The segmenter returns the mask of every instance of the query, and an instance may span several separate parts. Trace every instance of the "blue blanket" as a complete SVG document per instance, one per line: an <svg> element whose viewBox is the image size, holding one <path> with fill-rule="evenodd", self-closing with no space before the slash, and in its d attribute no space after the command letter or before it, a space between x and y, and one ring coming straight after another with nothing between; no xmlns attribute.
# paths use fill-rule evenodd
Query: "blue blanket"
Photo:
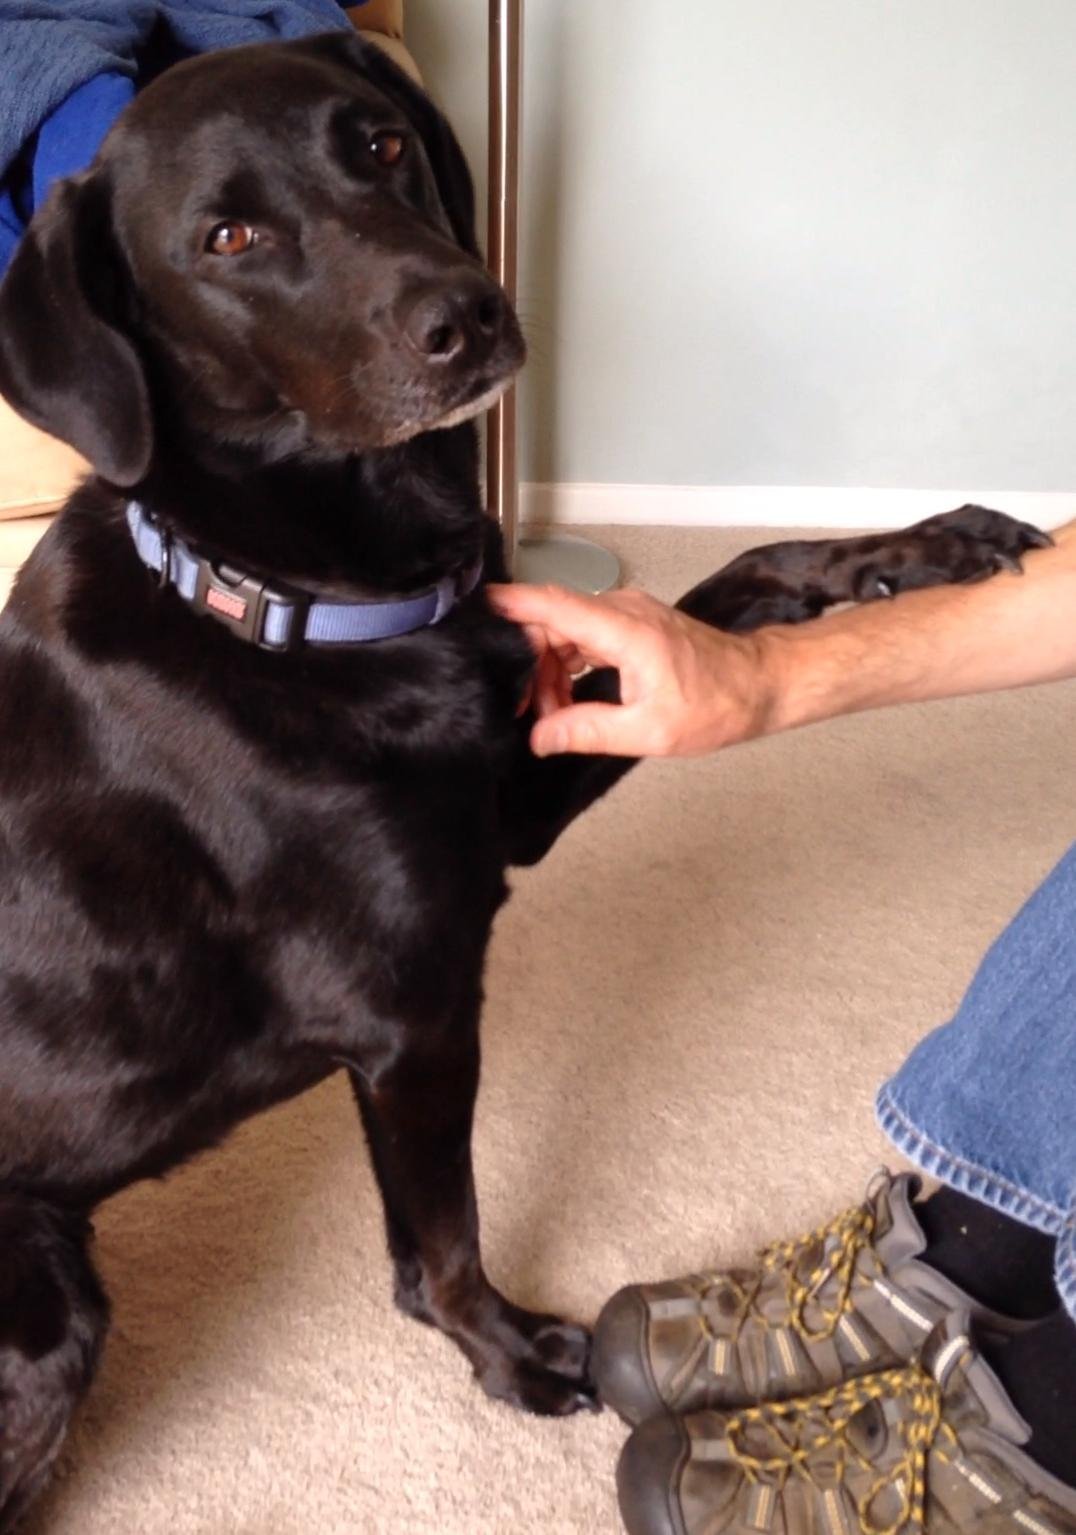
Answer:
<svg viewBox="0 0 1076 1535"><path fill-rule="evenodd" d="M0 276L4 271L34 209L40 205L53 181L87 167L116 117L138 88L139 56L157 23L164 22L178 58L229 46L297 37L349 26L339 0L2 0L0 7Z"/></svg>

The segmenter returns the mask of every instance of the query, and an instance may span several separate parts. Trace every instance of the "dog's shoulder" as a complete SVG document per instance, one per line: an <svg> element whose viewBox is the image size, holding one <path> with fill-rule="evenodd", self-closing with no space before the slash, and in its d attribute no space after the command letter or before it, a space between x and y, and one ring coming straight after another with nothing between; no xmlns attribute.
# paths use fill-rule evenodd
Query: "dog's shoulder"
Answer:
<svg viewBox="0 0 1076 1535"><path fill-rule="evenodd" d="M153 884L147 862L159 858L171 894L156 914L134 900L141 920L169 925L176 896L191 910L214 909L224 890L252 888L264 863L268 919L276 921L297 869L319 868L317 902L340 892L340 909L419 909L418 885L447 889L455 881L499 884L498 783L510 769L518 738L516 712L532 660L522 632L493 615L479 594L440 625L404 638L339 654L267 654L190 610L175 591L162 590L134 555L121 498L92 480L75 494L24 568L0 627L0 821L83 890L80 904L124 906L134 889ZM115 865L117 885L94 892L95 872Z"/></svg>
<svg viewBox="0 0 1076 1535"><path fill-rule="evenodd" d="M294 654L271 653L237 638L211 617L195 614L174 590L164 589L136 556L125 519L125 500L92 477L72 496L17 578L8 607L0 618L0 692L17 693L30 666L49 670L53 694L65 685L115 716L130 715L156 734L192 711L201 719L203 744L234 734L286 772L375 776L456 756L492 762L508 749L533 659L521 632L492 613L479 591L438 626L388 641L334 650L308 647ZM127 686L115 688L116 668L123 668Z"/></svg>

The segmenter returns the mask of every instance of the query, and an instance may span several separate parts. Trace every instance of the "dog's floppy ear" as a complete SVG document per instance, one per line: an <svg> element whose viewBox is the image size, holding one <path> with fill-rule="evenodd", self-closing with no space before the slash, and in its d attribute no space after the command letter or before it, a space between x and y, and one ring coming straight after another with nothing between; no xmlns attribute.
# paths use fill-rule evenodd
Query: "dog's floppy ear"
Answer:
<svg viewBox="0 0 1076 1535"><path fill-rule="evenodd" d="M467 161L451 126L426 93L378 45L352 33L335 32L316 39L318 44L346 50L352 62L371 83L396 103L418 131L434 174L440 197L458 244L471 255L480 257L475 226L475 200L473 183Z"/></svg>
<svg viewBox="0 0 1076 1535"><path fill-rule="evenodd" d="M117 327L123 280L111 225L110 196L101 171L92 170L84 175L58 183L23 237L0 289L0 392L28 421L67 442L83 455L106 480L121 486L134 485L147 473L153 445L149 392L135 347Z"/></svg>

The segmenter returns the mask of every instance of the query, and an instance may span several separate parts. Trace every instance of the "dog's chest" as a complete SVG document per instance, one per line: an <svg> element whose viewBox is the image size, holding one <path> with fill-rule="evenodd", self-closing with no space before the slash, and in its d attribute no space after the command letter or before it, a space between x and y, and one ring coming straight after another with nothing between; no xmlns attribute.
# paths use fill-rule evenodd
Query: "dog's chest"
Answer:
<svg viewBox="0 0 1076 1535"><path fill-rule="evenodd" d="M493 913L503 891L500 864L492 854L489 787L457 774L451 783L430 782L423 798L404 774L359 784L327 784L272 794L263 782L219 801L196 796L184 806L158 788L110 785L29 819L4 807L5 898L0 926L0 1043L6 1064L0 1091L0 1172L79 1186L87 1159L116 1187L140 1170L158 1171L221 1137L238 1120L300 1091L343 1063L361 1070L376 1060L393 1031L445 1021L476 982ZM6 1146L2 1122L21 1125L16 1144Z"/></svg>
<svg viewBox="0 0 1076 1535"><path fill-rule="evenodd" d="M84 1166L94 1161L98 1189L165 1167L219 1138L241 1117L298 1092L344 1062L362 1069L395 1029L439 1024L477 987L489 928L504 890L497 818L497 772L488 746L491 688L481 656L401 655L384 684L298 694L241 652L222 650L215 628L193 631L198 646L188 666L65 652L54 662L10 634L0 651L0 705L18 716L17 746L0 766L0 1136L0 1174L82 1188Z"/></svg>

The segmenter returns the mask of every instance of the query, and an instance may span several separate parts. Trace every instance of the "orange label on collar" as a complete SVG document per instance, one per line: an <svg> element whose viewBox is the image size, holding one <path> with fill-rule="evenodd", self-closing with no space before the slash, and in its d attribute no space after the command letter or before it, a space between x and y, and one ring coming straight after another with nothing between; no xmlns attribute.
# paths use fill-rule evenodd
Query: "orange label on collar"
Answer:
<svg viewBox="0 0 1076 1535"><path fill-rule="evenodd" d="M205 597L206 606L237 622L242 621L246 613L247 603L246 599L233 595L211 586L207 591Z"/></svg>

